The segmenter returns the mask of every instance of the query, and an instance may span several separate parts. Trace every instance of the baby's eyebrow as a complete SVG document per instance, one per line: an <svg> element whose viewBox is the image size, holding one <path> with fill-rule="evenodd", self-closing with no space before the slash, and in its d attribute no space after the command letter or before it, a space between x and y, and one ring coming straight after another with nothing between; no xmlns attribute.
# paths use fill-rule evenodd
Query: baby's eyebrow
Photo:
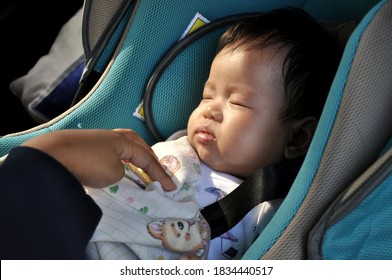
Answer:
<svg viewBox="0 0 392 280"><path fill-rule="evenodd" d="M254 97L259 96L259 91L256 91L255 89L244 84L234 84L236 85L232 85L228 86L228 89L233 93L241 94L245 94L250 97Z"/></svg>
<svg viewBox="0 0 392 280"><path fill-rule="evenodd" d="M207 90L209 92L213 92L217 90L215 83L210 81L206 81L204 84L204 90L202 91Z"/></svg>

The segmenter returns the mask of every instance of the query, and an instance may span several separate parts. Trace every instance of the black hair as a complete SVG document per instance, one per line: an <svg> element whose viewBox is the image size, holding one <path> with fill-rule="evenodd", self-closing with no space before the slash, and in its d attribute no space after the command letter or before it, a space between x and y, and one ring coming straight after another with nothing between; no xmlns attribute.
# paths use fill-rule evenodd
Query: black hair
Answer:
<svg viewBox="0 0 392 280"><path fill-rule="evenodd" d="M274 10L254 17L241 20L231 26L220 38L217 49L217 54L224 48L230 48L234 50L242 47L262 49L268 47L275 47L279 50L286 50L287 54L282 68L284 80L284 85L286 100L286 107L280 118L284 120L295 119L311 116L319 118L340 60L342 51L335 38L326 32L321 25L306 12L298 8L287 7Z"/></svg>

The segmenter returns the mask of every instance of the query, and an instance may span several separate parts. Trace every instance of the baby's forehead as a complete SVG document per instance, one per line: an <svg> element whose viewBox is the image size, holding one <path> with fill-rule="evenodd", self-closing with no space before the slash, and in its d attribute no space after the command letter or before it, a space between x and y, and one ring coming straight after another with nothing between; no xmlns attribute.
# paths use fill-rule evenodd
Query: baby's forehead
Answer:
<svg viewBox="0 0 392 280"><path fill-rule="evenodd" d="M271 62L280 65L282 69L285 60L287 60L289 52L292 48L292 47L286 45L275 43L277 44L260 44L262 43L252 41L247 43L226 45L217 55L229 55L239 53L250 53L255 54L261 58L265 59L255 61L256 64L261 62L266 63Z"/></svg>
<svg viewBox="0 0 392 280"><path fill-rule="evenodd" d="M269 34L265 34L264 36L255 37L251 38L241 38L233 41L229 43L222 47L222 50L225 49L233 51L238 50L244 50L257 49L261 51L264 49L274 49L279 52L286 52L294 46L286 41L273 37L269 37Z"/></svg>
<svg viewBox="0 0 392 280"><path fill-rule="evenodd" d="M271 46L265 48L249 47L247 48L243 47L234 49L229 47L221 50L217 55L214 60L211 70L215 73L214 70L218 73L227 71L228 67L234 67L229 71L246 75L247 79L255 78L256 80L260 80L264 82L269 78L280 79L273 82L283 82L283 80L279 80L284 77L284 64L287 57L287 50ZM230 66L231 62L235 65ZM237 79L237 76L233 77ZM244 78L243 75L240 77Z"/></svg>

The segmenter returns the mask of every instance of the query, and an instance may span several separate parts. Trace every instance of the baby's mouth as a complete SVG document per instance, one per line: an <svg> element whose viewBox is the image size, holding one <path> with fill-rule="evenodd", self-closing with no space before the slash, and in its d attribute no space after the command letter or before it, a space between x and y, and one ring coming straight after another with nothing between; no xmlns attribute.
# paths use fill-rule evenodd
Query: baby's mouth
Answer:
<svg viewBox="0 0 392 280"><path fill-rule="evenodd" d="M195 135L196 139L199 143L206 144L210 144L216 141L216 137L215 136L210 130L205 127L204 128L197 130Z"/></svg>

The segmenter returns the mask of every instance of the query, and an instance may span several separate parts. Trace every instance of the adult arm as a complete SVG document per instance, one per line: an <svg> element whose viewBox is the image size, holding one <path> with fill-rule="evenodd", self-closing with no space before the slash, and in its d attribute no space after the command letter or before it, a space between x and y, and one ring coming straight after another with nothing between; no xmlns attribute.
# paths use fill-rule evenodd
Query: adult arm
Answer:
<svg viewBox="0 0 392 280"><path fill-rule="evenodd" d="M145 171L154 181L159 181L165 190L173 190L176 188L169 175L165 172L151 148L138 134L129 129L120 129L110 130L96 129L74 130L61 130L37 136L23 143L22 146L29 146L43 151L56 159L64 165L71 173L75 175L82 184L89 187L105 187L116 182L122 178L125 172L122 160L126 160Z"/></svg>
<svg viewBox="0 0 392 280"><path fill-rule="evenodd" d="M78 180L65 167L52 157L36 149L29 147L17 147L11 151L0 169L0 212L1 228L0 248L1 259L85 259L84 250L96 227L102 215L101 210L85 192Z"/></svg>

